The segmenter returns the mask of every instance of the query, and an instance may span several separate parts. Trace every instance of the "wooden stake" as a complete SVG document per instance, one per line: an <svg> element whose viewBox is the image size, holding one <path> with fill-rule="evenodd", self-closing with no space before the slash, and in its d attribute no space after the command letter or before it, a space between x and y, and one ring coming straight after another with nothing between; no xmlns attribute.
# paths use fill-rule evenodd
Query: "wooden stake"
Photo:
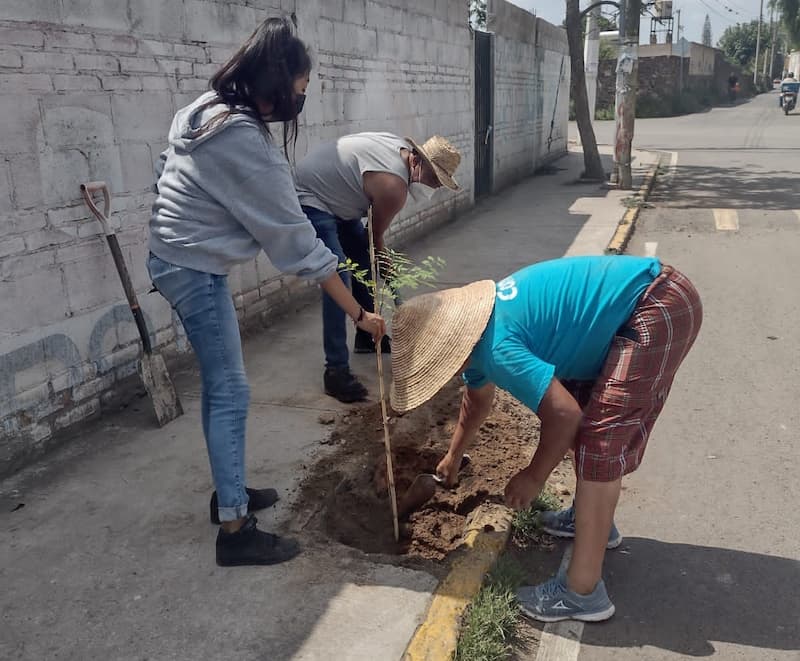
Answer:
<svg viewBox="0 0 800 661"><path fill-rule="evenodd" d="M377 367L378 371L380 399L384 434L384 439L387 473L387 477L393 520L395 542L399 542L399 524L397 502L389 428L384 385L381 342L376 342ZM373 298L375 311L379 313L381 308L378 298L378 268L374 243L372 206L368 211L368 230L372 280L374 284Z"/></svg>

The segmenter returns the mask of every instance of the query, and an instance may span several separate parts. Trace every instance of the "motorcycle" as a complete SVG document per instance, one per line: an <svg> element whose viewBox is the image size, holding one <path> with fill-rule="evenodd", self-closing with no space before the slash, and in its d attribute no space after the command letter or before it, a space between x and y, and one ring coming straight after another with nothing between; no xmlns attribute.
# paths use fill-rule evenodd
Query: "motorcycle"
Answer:
<svg viewBox="0 0 800 661"><path fill-rule="evenodd" d="M781 106L783 109L786 116L793 110L794 110L797 104L798 92L800 89L800 82L796 83L783 83L781 89Z"/></svg>

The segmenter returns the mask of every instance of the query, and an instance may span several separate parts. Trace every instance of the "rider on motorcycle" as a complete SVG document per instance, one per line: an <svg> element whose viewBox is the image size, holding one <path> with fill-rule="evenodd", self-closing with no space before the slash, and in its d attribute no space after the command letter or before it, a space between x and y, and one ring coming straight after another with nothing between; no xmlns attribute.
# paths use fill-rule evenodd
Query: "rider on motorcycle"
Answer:
<svg viewBox="0 0 800 661"><path fill-rule="evenodd" d="M779 103L779 107L783 107L783 92L784 90L783 85L787 83L796 83L799 81L795 77L794 72L789 71L786 75L786 77L782 80L781 85Z"/></svg>

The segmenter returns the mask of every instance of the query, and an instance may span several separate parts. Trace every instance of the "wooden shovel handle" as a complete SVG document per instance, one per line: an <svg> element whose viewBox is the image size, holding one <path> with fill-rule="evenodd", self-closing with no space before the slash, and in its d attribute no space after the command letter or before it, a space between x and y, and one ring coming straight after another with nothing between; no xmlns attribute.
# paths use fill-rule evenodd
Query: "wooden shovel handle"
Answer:
<svg viewBox="0 0 800 661"><path fill-rule="evenodd" d="M110 193L106 183L103 181L94 181L85 183L80 185L80 189L85 202L87 206L103 227L106 235L112 234L108 220L110 209ZM94 196L97 193L102 193L104 200L104 209L102 213L95 203Z"/></svg>

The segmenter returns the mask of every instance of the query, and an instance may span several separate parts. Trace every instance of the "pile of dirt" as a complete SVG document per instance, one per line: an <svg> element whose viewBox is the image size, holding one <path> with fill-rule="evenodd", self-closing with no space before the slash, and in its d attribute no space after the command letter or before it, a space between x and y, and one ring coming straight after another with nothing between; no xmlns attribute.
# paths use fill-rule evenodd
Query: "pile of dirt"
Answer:
<svg viewBox="0 0 800 661"><path fill-rule="evenodd" d="M337 447L332 454L326 454L311 469L301 488L296 507L322 533L348 545L369 553L400 555L419 560L440 560L460 545L466 517L484 501L502 502L507 480L529 462L538 441L539 418L508 394L498 391L493 410L480 429L476 443L469 451L471 462L462 470L457 488L439 487L430 501L401 522L401 540L395 543L388 493L380 404L367 405L337 418L329 441ZM396 488L399 500L419 473L434 473L436 465L446 451L459 415L461 396L461 383L456 378L426 405L402 416L391 415L390 422ZM568 466L565 462L551 475L551 481L564 496L569 495Z"/></svg>

